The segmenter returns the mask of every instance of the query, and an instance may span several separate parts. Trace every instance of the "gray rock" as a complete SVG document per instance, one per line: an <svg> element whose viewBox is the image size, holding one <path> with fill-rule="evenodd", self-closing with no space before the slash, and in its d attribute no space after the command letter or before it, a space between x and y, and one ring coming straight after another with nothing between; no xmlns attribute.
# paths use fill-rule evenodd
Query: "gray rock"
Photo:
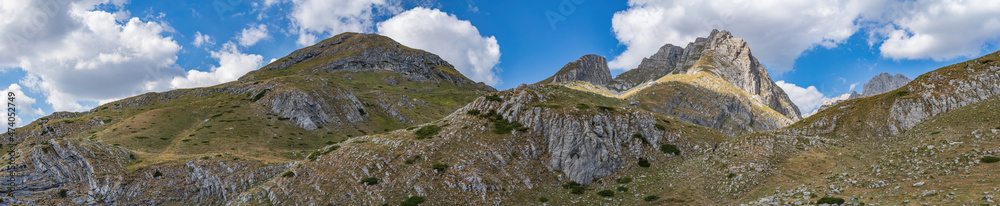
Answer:
<svg viewBox="0 0 1000 206"><path fill-rule="evenodd" d="M601 56L590 54L592 55L586 55L573 62L568 63L553 76L538 83L540 84L575 81L584 81L596 85L602 85L612 80L612 77L605 58Z"/></svg>
<svg viewBox="0 0 1000 206"><path fill-rule="evenodd" d="M863 88L863 92L860 97L866 97L884 93L897 89L909 83L911 79L901 74L891 75L887 73L882 73L874 77L864 84Z"/></svg>

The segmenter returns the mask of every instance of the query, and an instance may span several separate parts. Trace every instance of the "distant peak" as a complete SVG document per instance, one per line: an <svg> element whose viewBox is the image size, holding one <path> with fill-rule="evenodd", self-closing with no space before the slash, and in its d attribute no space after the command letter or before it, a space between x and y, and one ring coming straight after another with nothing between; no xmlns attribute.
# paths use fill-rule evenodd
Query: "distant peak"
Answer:
<svg viewBox="0 0 1000 206"><path fill-rule="evenodd" d="M596 85L602 85L612 80L612 76L608 67L606 58L602 56L591 54L581 56L578 60L568 63L555 74L555 75L540 82L541 84L550 83L576 81L582 81L589 82Z"/></svg>

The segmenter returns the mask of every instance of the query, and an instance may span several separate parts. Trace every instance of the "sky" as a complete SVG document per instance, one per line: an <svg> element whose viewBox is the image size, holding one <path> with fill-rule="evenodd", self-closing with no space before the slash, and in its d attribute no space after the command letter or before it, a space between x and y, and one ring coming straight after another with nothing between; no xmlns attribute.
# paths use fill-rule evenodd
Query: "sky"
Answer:
<svg viewBox="0 0 1000 206"><path fill-rule="evenodd" d="M231 81L295 50L344 32L379 33L408 46L438 54L469 78L502 90L543 80L569 62L589 53L606 57L614 75L633 68L664 44L684 45L719 28L749 42L752 52L803 113L811 113L824 101L852 91L861 91L864 83L879 73L900 73L913 78L934 69L984 55L1000 49L1000 5L1000 1L984 0L913 1L905 0L831 0L809 1L785 0L731 0L697 1L650 0L609 1L587 0L509 1L459 0L190 0L158 1L100 0L0 0L0 89L14 93L19 126L57 111L87 111L101 104L144 93L209 86Z"/></svg>

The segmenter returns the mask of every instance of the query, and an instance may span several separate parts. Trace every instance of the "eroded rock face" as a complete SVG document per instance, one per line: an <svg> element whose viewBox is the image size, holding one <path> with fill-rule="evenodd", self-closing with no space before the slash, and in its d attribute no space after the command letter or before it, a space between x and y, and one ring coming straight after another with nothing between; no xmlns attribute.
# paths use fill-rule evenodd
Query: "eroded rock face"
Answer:
<svg viewBox="0 0 1000 206"><path fill-rule="evenodd" d="M612 77L605 58L601 56L590 54L592 55L586 55L573 62L568 63L553 76L540 82L541 84L562 82L581 81L589 82L595 85L602 85L611 81Z"/></svg>

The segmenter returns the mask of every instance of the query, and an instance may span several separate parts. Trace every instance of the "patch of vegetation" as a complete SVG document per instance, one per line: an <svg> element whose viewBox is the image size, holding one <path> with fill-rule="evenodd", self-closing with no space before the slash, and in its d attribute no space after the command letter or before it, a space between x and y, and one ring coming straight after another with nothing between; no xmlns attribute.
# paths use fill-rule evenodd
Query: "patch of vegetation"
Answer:
<svg viewBox="0 0 1000 206"><path fill-rule="evenodd" d="M632 178L626 177L625 178L621 178L617 179L617 183L622 184L627 184L631 182L632 182Z"/></svg>
<svg viewBox="0 0 1000 206"><path fill-rule="evenodd" d="M528 128L523 126L522 124L516 121L511 122L503 118L503 116L497 113L496 110L491 110L485 114L480 115L481 118L484 118L492 122L494 126L493 133L498 134L505 134L509 133L514 130L522 132L527 131Z"/></svg>
<svg viewBox="0 0 1000 206"><path fill-rule="evenodd" d="M729 173L727 176L727 178L731 178L730 179L735 177L736 175L733 173Z"/></svg>
<svg viewBox="0 0 1000 206"><path fill-rule="evenodd" d="M842 198L830 197L823 197L817 201L817 204L842 204L846 201Z"/></svg>
<svg viewBox="0 0 1000 206"><path fill-rule="evenodd" d="M420 204L425 202L426 200L424 197L420 196L410 196L410 197L404 200L400 205L403 206L416 206Z"/></svg>
<svg viewBox="0 0 1000 206"><path fill-rule="evenodd" d="M585 190L585 188L581 185L573 180L562 185L563 188L566 189L570 189L572 194L583 194Z"/></svg>
<svg viewBox="0 0 1000 206"><path fill-rule="evenodd" d="M64 198L65 198L69 195L66 193L69 192L65 189L60 189L58 193L59 197Z"/></svg>
<svg viewBox="0 0 1000 206"><path fill-rule="evenodd" d="M433 138L433 136L438 134L441 130L442 129L440 126L434 125L429 125L422 127L413 133L416 135L416 139L428 139Z"/></svg>
<svg viewBox="0 0 1000 206"><path fill-rule="evenodd" d="M680 155L681 153L681 152L677 147L676 145L668 144L663 144L665 145L661 145L660 150L661 151L666 154L670 154L671 153L675 155Z"/></svg>
<svg viewBox="0 0 1000 206"><path fill-rule="evenodd" d="M664 126L660 124L655 124L654 127L659 130L662 131L666 131L666 130L665 126Z"/></svg>
<svg viewBox="0 0 1000 206"><path fill-rule="evenodd" d="M362 178L360 182L366 185L374 185L379 183L379 179L374 177L365 177L367 178Z"/></svg>
<svg viewBox="0 0 1000 206"><path fill-rule="evenodd" d="M539 197L538 200L540 202L545 203L549 201L549 199L545 197Z"/></svg>
<svg viewBox="0 0 1000 206"><path fill-rule="evenodd" d="M602 106L597 106L598 108L599 109L603 111L615 111L615 108L614 107Z"/></svg>
<svg viewBox="0 0 1000 206"><path fill-rule="evenodd" d="M903 91L898 91L896 94L901 97L905 96L911 93L909 92L911 91L905 90L901 90Z"/></svg>
<svg viewBox="0 0 1000 206"><path fill-rule="evenodd" d="M431 167L439 172L442 172L446 170L449 166L448 164L440 163L434 163Z"/></svg>
<svg viewBox="0 0 1000 206"><path fill-rule="evenodd" d="M256 95L249 101L254 102L255 102L262 98L267 93L271 90L269 89L265 89L265 90L261 92Z"/></svg>
<svg viewBox="0 0 1000 206"><path fill-rule="evenodd" d="M421 159L421 155L416 155L414 156L410 159L405 160L404 163L407 164L412 164L418 160Z"/></svg>
<svg viewBox="0 0 1000 206"><path fill-rule="evenodd" d="M287 171L281 174L282 177L287 178L295 177L296 174L294 172L290 171Z"/></svg>
<svg viewBox="0 0 1000 206"><path fill-rule="evenodd" d="M610 190L601 190L603 191L599 191L597 194L604 197L613 197L614 195L614 191Z"/></svg>
<svg viewBox="0 0 1000 206"><path fill-rule="evenodd" d="M161 172L157 170L157 171L154 172L153 175L154 178L157 177L163 176L163 172L162 174Z"/></svg>
<svg viewBox="0 0 1000 206"><path fill-rule="evenodd" d="M576 105L575 108L583 110L591 108L590 107L589 105L582 103L580 103Z"/></svg>
<svg viewBox="0 0 1000 206"><path fill-rule="evenodd" d="M642 199L647 202L651 202L659 199L660 197L654 195L649 195Z"/></svg>
<svg viewBox="0 0 1000 206"><path fill-rule="evenodd" d="M471 109L466 112L466 114L474 116L476 116L480 115L481 111L476 109Z"/></svg>
<svg viewBox="0 0 1000 206"><path fill-rule="evenodd" d="M991 59L988 59L980 61L980 64L987 64L993 62L993 60Z"/></svg>
<svg viewBox="0 0 1000 206"><path fill-rule="evenodd" d="M935 135L941 133L941 131L935 131L931 133L929 134L931 135Z"/></svg>
<svg viewBox="0 0 1000 206"><path fill-rule="evenodd" d="M979 159L984 163L991 163L1000 162L1000 158L992 156L986 156Z"/></svg>
<svg viewBox="0 0 1000 206"><path fill-rule="evenodd" d="M641 167L649 167L652 165L644 158L640 158L637 164Z"/></svg>
<svg viewBox="0 0 1000 206"><path fill-rule="evenodd" d="M488 95L484 97L486 98L484 99L491 101L499 102L503 102L503 99L497 96L493 95Z"/></svg>
<svg viewBox="0 0 1000 206"><path fill-rule="evenodd" d="M367 114L367 113L363 108L359 108L358 111L361 116L366 116Z"/></svg>
<svg viewBox="0 0 1000 206"><path fill-rule="evenodd" d="M620 186L615 189L621 192L627 192L628 190L628 188L623 186Z"/></svg>

